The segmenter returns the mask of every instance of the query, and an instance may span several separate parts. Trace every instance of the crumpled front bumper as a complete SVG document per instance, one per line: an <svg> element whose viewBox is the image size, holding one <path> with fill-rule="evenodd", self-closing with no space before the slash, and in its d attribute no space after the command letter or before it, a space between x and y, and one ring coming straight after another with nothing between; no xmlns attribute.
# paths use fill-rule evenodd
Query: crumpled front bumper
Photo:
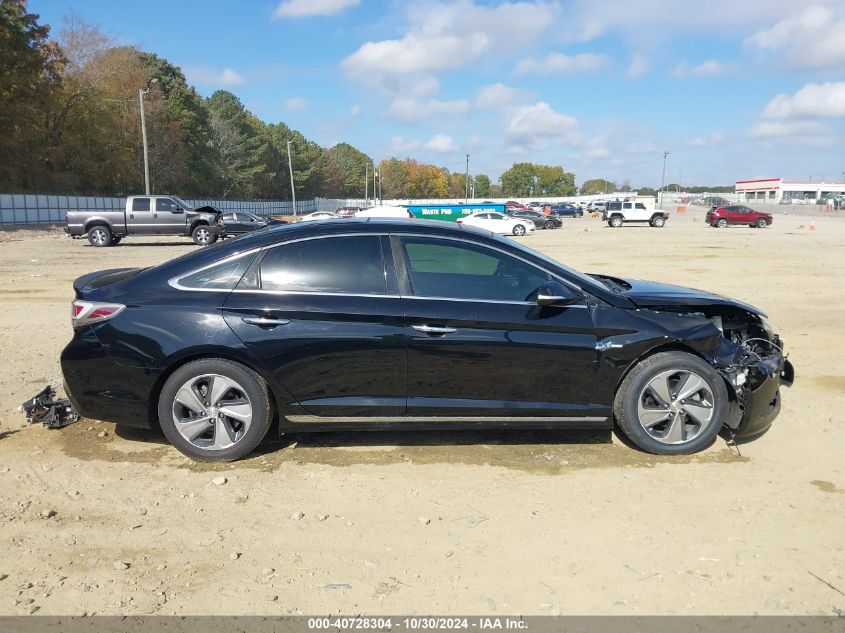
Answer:
<svg viewBox="0 0 845 633"><path fill-rule="evenodd" d="M741 419L737 427L734 431L734 436L739 439L747 439L764 433L770 426L779 413L781 405L780 386L786 387L791 386L794 380L794 369L790 361L779 355L759 364L755 368L753 380L742 388L744 406Z"/></svg>

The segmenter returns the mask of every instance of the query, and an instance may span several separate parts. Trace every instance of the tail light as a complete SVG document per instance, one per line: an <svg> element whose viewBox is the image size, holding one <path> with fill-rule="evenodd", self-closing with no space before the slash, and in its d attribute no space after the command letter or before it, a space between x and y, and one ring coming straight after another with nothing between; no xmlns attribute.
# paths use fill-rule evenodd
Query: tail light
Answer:
<svg viewBox="0 0 845 633"><path fill-rule="evenodd" d="M463 222L463 220L461 219L459 219L457 220L456 221L457 224L462 224Z"/></svg>
<svg viewBox="0 0 845 633"><path fill-rule="evenodd" d="M119 304L95 302L79 300L73 300L71 314L72 327L77 328L93 323L104 321L112 318L116 316L125 309L125 305Z"/></svg>

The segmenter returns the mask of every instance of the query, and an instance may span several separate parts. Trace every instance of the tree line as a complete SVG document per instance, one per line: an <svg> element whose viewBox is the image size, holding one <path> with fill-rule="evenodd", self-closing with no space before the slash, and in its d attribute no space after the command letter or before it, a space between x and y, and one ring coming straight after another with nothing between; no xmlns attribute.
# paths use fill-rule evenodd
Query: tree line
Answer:
<svg viewBox="0 0 845 633"><path fill-rule="evenodd" d="M558 165L516 163L501 174L497 185L485 174L467 174L406 158L390 158L375 164L370 156L345 142L326 149L282 122L267 124L246 109L236 95L221 89L205 99L190 85L179 67L153 53L117 44L97 28L72 15L66 18L54 39L49 25L39 23L39 16L28 12L26 0L0 0L0 191L126 195L144 191L139 89L150 89L143 95L152 191L202 198L290 199L291 173L298 198L359 198L377 193L388 199L487 197L554 197L576 195L575 175ZM618 190L613 182L596 180L583 183L580 193ZM289 143L292 168L287 167Z"/></svg>

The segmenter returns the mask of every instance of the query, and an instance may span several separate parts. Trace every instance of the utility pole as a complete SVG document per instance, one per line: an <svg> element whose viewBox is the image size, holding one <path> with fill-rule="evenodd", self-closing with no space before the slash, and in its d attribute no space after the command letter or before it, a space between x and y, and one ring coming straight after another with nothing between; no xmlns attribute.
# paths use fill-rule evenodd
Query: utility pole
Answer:
<svg viewBox="0 0 845 633"><path fill-rule="evenodd" d="M146 89L139 89L140 112L142 136L145 185L145 191L146 195L150 195L149 167L148 154L148 147L145 122L144 101L144 95L150 91L151 84L159 82L157 78L152 78L147 81Z"/></svg>
<svg viewBox="0 0 845 633"><path fill-rule="evenodd" d="M292 168L291 149L291 142L289 139L287 142L287 147L289 167L291 187L292 201L292 207L293 215L296 216L296 202L294 180L293 172Z"/></svg>
<svg viewBox="0 0 845 633"><path fill-rule="evenodd" d="M382 188L382 176L381 171L379 168L378 177L378 187L379 205L383 205Z"/></svg>
<svg viewBox="0 0 845 633"><path fill-rule="evenodd" d="M369 164L365 164L365 205L368 205L368 195L369 175Z"/></svg>
<svg viewBox="0 0 845 633"><path fill-rule="evenodd" d="M466 165L465 188L465 205L468 201L469 193L469 161L470 155L468 152L466 155Z"/></svg>
<svg viewBox="0 0 845 633"><path fill-rule="evenodd" d="M663 191L665 184L665 180L666 164L667 158L670 152L668 151L664 151L664 159L662 176L659 200L659 208L663 209Z"/></svg>

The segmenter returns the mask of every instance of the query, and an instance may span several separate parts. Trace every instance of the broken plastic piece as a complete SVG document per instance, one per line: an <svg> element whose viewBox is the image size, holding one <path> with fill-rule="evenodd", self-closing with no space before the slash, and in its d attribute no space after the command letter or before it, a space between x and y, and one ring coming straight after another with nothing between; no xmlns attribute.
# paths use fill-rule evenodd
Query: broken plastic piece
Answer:
<svg viewBox="0 0 845 633"><path fill-rule="evenodd" d="M20 406L19 410L25 413L28 423L32 424L38 422L49 428L62 428L78 421L80 417L73 407L68 399L54 399L56 393L49 384L46 388Z"/></svg>

